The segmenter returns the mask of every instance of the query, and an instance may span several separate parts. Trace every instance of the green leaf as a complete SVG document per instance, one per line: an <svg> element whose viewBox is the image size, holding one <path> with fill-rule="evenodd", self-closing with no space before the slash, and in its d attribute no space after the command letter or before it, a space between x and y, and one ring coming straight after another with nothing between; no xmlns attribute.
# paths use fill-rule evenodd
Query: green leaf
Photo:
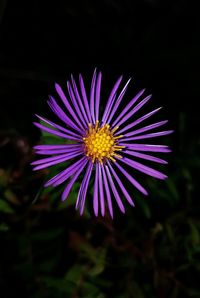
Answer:
<svg viewBox="0 0 200 298"><path fill-rule="evenodd" d="M78 265L74 265L67 273L65 276L65 280L69 281L75 284L76 284L78 280L80 280L82 275L83 275L85 271L85 267L83 266Z"/></svg>
<svg viewBox="0 0 200 298"><path fill-rule="evenodd" d="M8 202L2 199L0 199L0 212L9 213L13 213L14 211L10 206Z"/></svg>
<svg viewBox="0 0 200 298"><path fill-rule="evenodd" d="M71 283L66 281L65 279L57 278L45 277L40 279L45 283L47 287L56 289L59 292L63 292L67 294L71 294L74 289L74 284Z"/></svg>
<svg viewBox="0 0 200 298"><path fill-rule="evenodd" d="M100 274L104 271L105 267L106 250L102 248L101 250L98 250L98 256L96 256L96 258L95 263L93 267L90 271L91 272L89 272L91 276L95 276Z"/></svg>
<svg viewBox="0 0 200 298"><path fill-rule="evenodd" d="M84 298L90 298L105 297L101 292L100 294L100 291L97 286L90 282L86 282L86 280L83 285L84 293L85 291L84 296Z"/></svg>
<svg viewBox="0 0 200 298"><path fill-rule="evenodd" d="M9 230L9 226L5 223L1 223L0 226L0 231L5 232Z"/></svg>
<svg viewBox="0 0 200 298"><path fill-rule="evenodd" d="M75 205L77 199L78 193L80 187L80 183L79 182L75 182L68 196L64 202L60 202L58 206L58 210L61 210L67 208L68 206Z"/></svg>
<svg viewBox="0 0 200 298"><path fill-rule="evenodd" d="M177 188L175 184L175 181L173 179L169 178L166 180L166 183L168 187L169 191L173 198L174 199L177 201L179 198L179 194Z"/></svg>
<svg viewBox="0 0 200 298"><path fill-rule="evenodd" d="M170 224L166 223L165 226L165 230L166 228L167 235L171 243L174 244L175 242L175 237L173 229Z"/></svg>
<svg viewBox="0 0 200 298"><path fill-rule="evenodd" d="M147 219L151 218L151 211L147 202L145 199L140 199L140 197L137 201L138 204L142 210L143 213Z"/></svg>
<svg viewBox="0 0 200 298"><path fill-rule="evenodd" d="M10 202L14 204L15 204L19 205L20 203L17 198L17 196L11 191L13 190L7 189L6 189L4 193L5 198Z"/></svg>
<svg viewBox="0 0 200 298"><path fill-rule="evenodd" d="M200 240L199 230L198 229L196 225L191 221L189 221L190 228L191 234L191 238L193 245L195 245L199 244Z"/></svg>

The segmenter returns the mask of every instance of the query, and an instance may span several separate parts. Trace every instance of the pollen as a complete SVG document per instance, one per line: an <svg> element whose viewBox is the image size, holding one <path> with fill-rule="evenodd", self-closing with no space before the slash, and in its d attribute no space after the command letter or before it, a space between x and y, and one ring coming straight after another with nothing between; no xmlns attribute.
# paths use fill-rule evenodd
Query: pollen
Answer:
<svg viewBox="0 0 200 298"><path fill-rule="evenodd" d="M85 155L91 159L93 163L96 161L100 162L101 164L107 160L105 159L109 159L115 162L115 157L122 158L122 156L118 154L118 151L120 151L125 147L123 146L119 146L118 144L118 140L123 136L121 135L115 137L114 134L118 128L117 126L112 129L111 131L110 126L111 125L106 124L102 126L99 125L99 121L96 121L95 125L93 125L89 123L88 125L88 129L86 133L86 135L83 139L84 145Z"/></svg>

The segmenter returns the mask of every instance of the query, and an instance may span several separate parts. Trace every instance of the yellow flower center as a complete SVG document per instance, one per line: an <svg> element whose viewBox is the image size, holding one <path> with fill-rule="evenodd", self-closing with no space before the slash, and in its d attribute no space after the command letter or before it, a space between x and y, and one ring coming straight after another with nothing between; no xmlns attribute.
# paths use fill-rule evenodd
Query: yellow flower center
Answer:
<svg viewBox="0 0 200 298"><path fill-rule="evenodd" d="M125 147L123 146L118 146L118 139L122 137L122 135L116 136L114 136L114 132L119 128L115 126L115 128L111 130L109 125L107 124L106 124L101 127L99 125L99 121L96 121L96 124L93 126L92 124L88 124L88 132L87 130L86 135L83 139L84 144L85 148L85 155L92 159L92 162L98 161L101 163L107 159L109 159L113 161L116 161L114 157L117 157L122 158L122 156L116 153L116 151L120 151Z"/></svg>

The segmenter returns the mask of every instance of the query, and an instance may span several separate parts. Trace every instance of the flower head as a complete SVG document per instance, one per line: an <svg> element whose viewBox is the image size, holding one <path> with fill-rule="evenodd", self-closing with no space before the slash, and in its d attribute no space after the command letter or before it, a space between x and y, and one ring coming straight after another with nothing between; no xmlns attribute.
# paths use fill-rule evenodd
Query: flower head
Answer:
<svg viewBox="0 0 200 298"><path fill-rule="evenodd" d="M141 143L137 143L149 138L154 138L169 134L173 131L169 130L150 133L148 132L167 123L167 121L162 121L139 128L134 127L146 120L160 110L160 107L141 117L135 117L136 112L142 108L149 100L152 96L148 96L141 99L145 90L140 91L137 95L132 98L127 105L122 104L122 100L129 84L130 79L125 85L119 93L122 76L117 80L108 98L106 106L100 118L100 99L102 75L95 70L93 76L90 91L89 101L87 96L83 79L81 75L79 77L79 88L73 77L67 82L68 98L58 84L55 84L55 88L62 102L63 106L58 105L55 99L50 95L48 104L57 117L64 123L64 127L37 115L42 122L47 124L47 126L40 123L35 123L36 126L45 131L62 139L70 140L70 145L69 143L57 145L41 145L35 146L36 153L50 156L33 162L34 170L38 170L62 163L66 161L71 161L71 165L45 183L45 186L57 186L64 182L67 183L62 194L62 200L66 199L76 180L80 178L82 172L83 176L78 194L76 205L76 209L80 209L80 214L83 213L86 197L90 180L94 171L93 209L96 217L100 211L103 217L105 213L105 207L106 205L112 218L113 216L113 211L112 196L121 210L124 214L125 210L121 197L121 193L132 206L135 206L132 199L119 176L119 172L136 188L141 192L147 196L147 190L127 172L129 168L133 168L150 176L160 179L164 179L168 176L136 160L149 160L156 163L166 164L166 161L152 155L151 152L160 153L164 153L171 152L167 145L154 145ZM147 154L142 152L150 152Z"/></svg>

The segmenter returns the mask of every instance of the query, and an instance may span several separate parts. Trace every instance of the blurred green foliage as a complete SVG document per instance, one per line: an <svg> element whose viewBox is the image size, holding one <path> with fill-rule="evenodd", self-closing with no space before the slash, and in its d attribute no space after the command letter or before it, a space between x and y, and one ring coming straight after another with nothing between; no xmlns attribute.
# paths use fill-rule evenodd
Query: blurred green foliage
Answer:
<svg viewBox="0 0 200 298"><path fill-rule="evenodd" d="M0 248L1 260L1 298L14 297L16 291L23 297L43 298L48 297L56 298L69 297L100 298L109 297L124 298L135 297L139 298L148 297L200 297L200 289L195 280L200 277L200 230L198 193L199 189L198 173L200 169L200 165L198 153L200 141L197 135L190 137L187 133L188 118L180 115L180 124L175 134L173 148L168 169L169 179L163 182L150 178L144 178L150 193L149 197L142 197L134 188L133 191L136 205L134 209L128 206L126 215L121 215L116 208L113 222L108 216L95 218L92 211L91 200L92 188L88 194L85 214L81 218L74 209L79 183L75 184L68 198L64 203L59 202L63 187L42 189L44 181L53 176L66 164L38 172L32 172L29 163L35 158L32 150L27 140L23 140L23 144L29 150L22 150L17 166L0 168L0 230L1 244ZM58 142L44 132L41 137L41 142L52 143ZM22 140L20 136L15 137L15 144ZM13 153L19 148L13 147ZM10 141L12 143L13 134ZM7 286L12 283L12 287Z"/></svg>

